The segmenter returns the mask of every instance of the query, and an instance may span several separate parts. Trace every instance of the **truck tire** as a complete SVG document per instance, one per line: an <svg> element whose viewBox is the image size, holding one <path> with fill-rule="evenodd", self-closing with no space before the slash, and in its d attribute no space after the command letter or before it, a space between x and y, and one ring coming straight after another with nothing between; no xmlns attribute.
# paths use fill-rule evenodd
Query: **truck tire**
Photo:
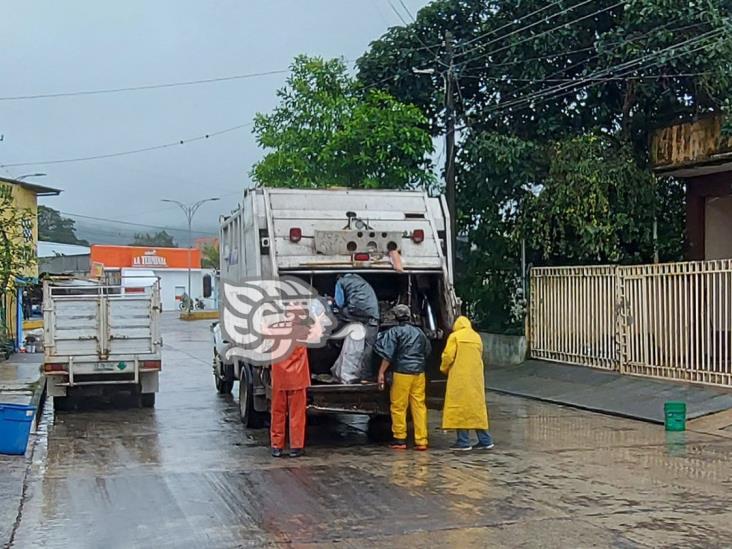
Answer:
<svg viewBox="0 0 732 549"><path fill-rule="evenodd" d="M233 388L234 382L230 371L227 377L224 366L216 350L214 350L214 357L213 359L214 363L213 372L216 388L218 393L223 395L230 394Z"/></svg>
<svg viewBox="0 0 732 549"><path fill-rule="evenodd" d="M264 422L265 414L255 411L253 401L253 388L251 371L247 365L242 365L240 373L239 388L239 408L240 418L245 427L255 429L264 427Z"/></svg>
<svg viewBox="0 0 732 549"><path fill-rule="evenodd" d="M76 406L76 399L70 396L58 397L60 396L53 396L54 410L57 411L73 411Z"/></svg>
<svg viewBox="0 0 732 549"><path fill-rule="evenodd" d="M140 396L140 402L143 408L153 408L155 405L156 393L142 393Z"/></svg>
<svg viewBox="0 0 732 549"><path fill-rule="evenodd" d="M230 394L232 391L234 383L233 381L227 381L223 379L217 375L215 375L215 382L216 388L218 393L222 395Z"/></svg>

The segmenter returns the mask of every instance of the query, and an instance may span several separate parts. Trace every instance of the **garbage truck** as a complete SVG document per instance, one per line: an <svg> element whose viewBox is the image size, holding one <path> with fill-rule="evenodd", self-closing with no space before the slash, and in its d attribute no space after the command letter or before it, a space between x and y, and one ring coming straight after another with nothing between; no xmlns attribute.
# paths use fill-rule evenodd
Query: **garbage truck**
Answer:
<svg viewBox="0 0 732 549"><path fill-rule="evenodd" d="M70 278L45 281L43 289L44 353L43 369L47 380L47 394L54 397L54 408L61 410L72 410L84 397L109 395L120 392L131 394L142 407L154 407L161 365L160 300L160 282L150 270L137 273L125 273L120 283L111 285L102 281Z"/></svg>
<svg viewBox="0 0 732 549"><path fill-rule="evenodd" d="M428 362L427 375L433 388L440 385L439 362L446 339L460 306L453 287L452 257L449 214L444 197L431 197L426 192L386 190L253 188L244 191L241 201L231 214L220 218L220 278L222 284L236 284L254 279L277 279L281 277L294 277L305 282L322 296L333 296L338 275L357 273L373 287L379 302L381 331L397 324L388 311L397 304L409 305L414 322L422 328L431 341L432 350ZM331 339L322 347L307 349L313 382L308 391L308 408L322 412L365 414L374 417L389 414L388 392L380 391L376 383L325 383L318 381L327 376L339 355L344 339ZM237 357L228 357L226 332L218 322L213 324L213 376L218 393L230 393L238 380L239 411L242 422L249 427L261 427L268 411L271 394L270 365L250 363Z"/></svg>

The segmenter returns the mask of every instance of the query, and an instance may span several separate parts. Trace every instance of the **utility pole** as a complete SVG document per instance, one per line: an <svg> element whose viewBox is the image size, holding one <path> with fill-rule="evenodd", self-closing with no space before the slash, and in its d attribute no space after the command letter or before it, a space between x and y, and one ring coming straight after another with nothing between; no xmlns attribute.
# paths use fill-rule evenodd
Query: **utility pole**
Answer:
<svg viewBox="0 0 732 549"><path fill-rule="evenodd" d="M445 96L446 155L445 164L446 190L446 198L450 221L451 246L453 262L452 268L454 273L457 240L456 227L456 219L457 215L456 202L455 169L455 128L454 87L453 64L454 60L453 37L451 31L446 31L444 36L447 68L444 74Z"/></svg>
<svg viewBox="0 0 732 549"><path fill-rule="evenodd" d="M188 237L189 241L188 252L188 267L187 272L188 278L187 283L188 301L187 305L189 314L191 312L193 304L193 299L191 289L191 269L193 241L192 234L192 220L195 214L202 205L207 202L220 200L217 197L200 200L192 204L185 204L176 200L166 199L162 199L163 202L172 203L176 205L182 210L186 217L188 226Z"/></svg>
<svg viewBox="0 0 732 549"><path fill-rule="evenodd" d="M454 271L457 238L456 223L457 214L456 201L455 166L455 94L456 80L454 76L454 37L450 31L446 31L444 37L445 53L445 62L439 62L447 68L441 74L444 86L445 127L446 128L445 141L446 158L445 163L446 197L448 212L450 219L450 246L452 257L451 269ZM420 68L412 67L412 73L422 75L434 75L436 72L434 68Z"/></svg>

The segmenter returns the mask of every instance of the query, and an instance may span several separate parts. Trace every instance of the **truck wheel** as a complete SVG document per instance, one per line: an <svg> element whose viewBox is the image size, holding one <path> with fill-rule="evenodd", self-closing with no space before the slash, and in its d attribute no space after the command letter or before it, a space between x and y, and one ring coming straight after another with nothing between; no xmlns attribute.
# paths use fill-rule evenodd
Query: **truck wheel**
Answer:
<svg viewBox="0 0 732 549"><path fill-rule="evenodd" d="M219 375L214 374L216 388L218 393L223 395L230 394L233 388L234 381L227 381L218 376Z"/></svg>
<svg viewBox="0 0 732 549"><path fill-rule="evenodd" d="M76 405L76 401L73 397L67 396L62 397L57 396L53 397L54 406L54 410L59 411L73 411Z"/></svg>
<svg viewBox="0 0 732 549"><path fill-rule="evenodd" d="M248 428L260 428L264 426L264 414L256 411L253 404L253 389L249 367L243 366L240 373L239 390L239 408L240 418L243 424Z"/></svg>
<svg viewBox="0 0 732 549"><path fill-rule="evenodd" d="M140 396L140 400L142 407L147 408L153 408L155 405L156 393L142 393Z"/></svg>

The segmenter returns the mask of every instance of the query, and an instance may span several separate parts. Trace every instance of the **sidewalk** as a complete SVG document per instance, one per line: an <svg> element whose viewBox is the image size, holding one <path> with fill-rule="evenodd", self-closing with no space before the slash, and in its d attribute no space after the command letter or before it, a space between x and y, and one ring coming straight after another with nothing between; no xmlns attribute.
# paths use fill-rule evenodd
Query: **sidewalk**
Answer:
<svg viewBox="0 0 732 549"><path fill-rule="evenodd" d="M672 400L686 402L688 420L732 409L732 390L638 377L586 367L534 360L529 360L518 366L500 367L488 366L486 370L486 385L488 389L504 393L620 416L657 423L664 423L664 402Z"/></svg>
<svg viewBox="0 0 732 549"><path fill-rule="evenodd" d="M7 360L0 362L0 403L30 404L39 385L42 381L41 370L41 365L43 357L43 353L16 353Z"/></svg>
<svg viewBox="0 0 732 549"><path fill-rule="evenodd" d="M9 403L39 406L45 385L45 379L41 374L42 353L27 354L23 353L16 353L6 361L0 361L0 403ZM20 503L23 496L23 487L28 468L31 450L34 444L30 441L25 456L18 456L0 455L0 545L4 546L9 540L17 519Z"/></svg>

